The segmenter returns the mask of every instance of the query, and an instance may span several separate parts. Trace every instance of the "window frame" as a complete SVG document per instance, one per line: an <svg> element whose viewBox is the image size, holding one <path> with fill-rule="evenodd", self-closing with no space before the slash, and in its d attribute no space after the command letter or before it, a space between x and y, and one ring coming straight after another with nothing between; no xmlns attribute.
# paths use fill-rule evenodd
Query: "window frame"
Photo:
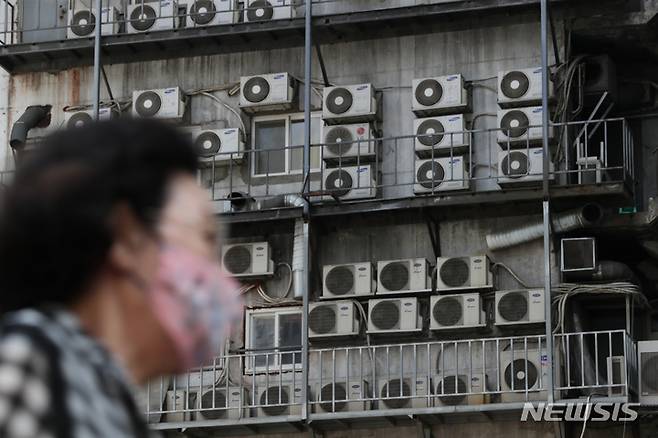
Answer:
<svg viewBox="0 0 658 438"><path fill-rule="evenodd" d="M287 353L279 351L280 323L281 316L290 315L298 315L303 319L303 309L299 306L288 306L290 307L245 309L245 320L244 343L246 354L244 365L246 373L268 373L270 374L288 371L297 371L302 369L302 362L295 363L294 358L297 353L290 353L293 357L293 363L285 364L280 364L281 355ZM274 345L272 349L263 351L263 354L270 353L275 353L273 363L268 365L266 360L266 365L256 365L255 362L259 352L252 352L252 319L256 316L267 316L270 315L274 316L274 337L273 341Z"/></svg>
<svg viewBox="0 0 658 438"><path fill-rule="evenodd" d="M291 128L292 122L299 121L304 121L304 112L296 112L292 113L256 116L251 118L251 135L250 141L251 151L250 168L251 166L250 174L252 178L264 178L281 176L300 175L303 173L303 169L295 170L291 169L291 146L302 146L300 145L291 145ZM285 146L283 144L285 157L284 161L286 169L282 172L270 173L256 173L257 154L265 152L256 148L256 123L269 121L284 121L285 127ZM324 131L324 124L321 111L314 111L310 113L312 119L317 118L320 122L320 143L314 147L320 150L318 167L313 167L311 159L311 173L317 173L321 172L322 164L322 147Z"/></svg>

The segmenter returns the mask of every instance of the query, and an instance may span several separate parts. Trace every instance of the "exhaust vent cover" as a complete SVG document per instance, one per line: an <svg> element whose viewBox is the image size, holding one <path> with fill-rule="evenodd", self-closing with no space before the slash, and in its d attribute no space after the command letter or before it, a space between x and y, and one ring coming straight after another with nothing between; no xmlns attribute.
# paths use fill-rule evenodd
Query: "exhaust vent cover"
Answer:
<svg viewBox="0 0 658 438"><path fill-rule="evenodd" d="M511 71L504 76L501 82L501 91L507 98L516 99L523 97L528 92L530 85L530 81L526 74L520 71Z"/></svg>
<svg viewBox="0 0 658 438"><path fill-rule="evenodd" d="M417 175L417 182L423 187L427 189L431 189L439 187L442 184L445 177L445 171L438 161L427 161L418 168Z"/></svg>
<svg viewBox="0 0 658 438"><path fill-rule="evenodd" d="M79 11L74 14L70 23L71 27L71 31L77 36L83 37L91 35L95 31L96 18L94 14L89 10L85 10L83 11Z"/></svg>
<svg viewBox="0 0 658 438"><path fill-rule="evenodd" d="M215 16L216 10L215 6L213 1L209 0L196 0L190 10L190 18L197 24L201 25L205 25L211 22Z"/></svg>
<svg viewBox="0 0 658 438"><path fill-rule="evenodd" d="M651 353L641 353L641 364L642 386L649 388L653 392L658 392L658 352Z"/></svg>
<svg viewBox="0 0 658 438"><path fill-rule="evenodd" d="M381 301L374 306L371 312L371 319L373 324L380 330L390 330L398 327L400 319L400 309L398 304L394 301Z"/></svg>
<svg viewBox="0 0 658 438"><path fill-rule="evenodd" d="M342 88L336 88L330 91L327 97L326 102L328 108L331 113L337 114L341 114L345 113L352 107L353 101L353 97L351 93L348 89L340 87Z"/></svg>
<svg viewBox="0 0 658 438"><path fill-rule="evenodd" d="M350 293L354 288L354 272L349 268L344 266L340 266L331 269L326 277L325 284L328 290L335 295L344 295Z"/></svg>
<svg viewBox="0 0 658 438"><path fill-rule="evenodd" d="M437 384L437 393L441 402L446 405L454 406L462 403L466 398L466 394L468 390L468 386L463 379L457 376L447 376ZM460 395L440 395L442 394L462 394Z"/></svg>
<svg viewBox="0 0 658 438"><path fill-rule="evenodd" d="M281 391L278 386L272 386L262 393L260 399L260 404L264 413L269 416L279 416L284 414L288 408L288 404L290 399L286 388L281 388ZM268 405L279 405L277 406L266 406Z"/></svg>
<svg viewBox="0 0 658 438"><path fill-rule="evenodd" d="M407 288L409 283L410 275L408 267L406 263L398 262L400 263L390 263L385 266L380 273L380 282L388 291L399 291Z"/></svg>
<svg viewBox="0 0 658 438"><path fill-rule="evenodd" d="M500 127L504 134L509 137L516 138L521 137L527 133L530 123L527 115L522 110L513 110L504 114L501 120Z"/></svg>
<svg viewBox="0 0 658 438"><path fill-rule="evenodd" d="M134 29L138 31L146 31L152 27L156 23L157 14L154 8L144 3L141 7L134 9L130 17L131 24Z"/></svg>
<svg viewBox="0 0 658 438"><path fill-rule="evenodd" d="M220 137L214 132L210 131L206 131L201 134L196 138L194 147L197 151L198 155L204 158L210 158L216 155L220 152L222 146Z"/></svg>
<svg viewBox="0 0 658 438"><path fill-rule="evenodd" d="M515 359L513 362L509 363L505 369L504 375L505 381L509 388L513 388L513 390L520 390L531 389L538 383L538 371L534 364L531 361L523 359Z"/></svg>
<svg viewBox="0 0 658 438"><path fill-rule="evenodd" d="M416 89L415 94L416 100L421 104L425 106L432 106L436 104L440 101L443 96L443 88L440 83L436 80L432 79L427 79L420 82Z"/></svg>
<svg viewBox="0 0 658 438"><path fill-rule="evenodd" d="M157 114L160 110L162 105L162 101L160 96L156 92L150 91L145 91L139 95L135 104L137 113L142 117L152 117Z"/></svg>
<svg viewBox="0 0 658 438"><path fill-rule="evenodd" d="M337 126L330 129L326 136L327 149L333 154L337 156L341 156L349 152L353 145L354 139L350 130L342 126Z"/></svg>
<svg viewBox="0 0 658 438"><path fill-rule="evenodd" d="M417 139L422 145L430 147L439 144L443 140L444 136L445 128L442 123L438 120L434 119L429 119L424 121L419 125L417 130L416 135L421 136Z"/></svg>
<svg viewBox="0 0 658 438"><path fill-rule="evenodd" d="M334 306L328 305L324 306L319 306L312 309L309 314L309 326L312 331L318 334L327 334L335 331L337 318L336 312Z"/></svg>
<svg viewBox="0 0 658 438"><path fill-rule="evenodd" d="M439 274L442 282L449 287L460 287L468 284L470 277L470 266L468 261L462 258L453 258L444 262L439 271Z"/></svg>
<svg viewBox="0 0 658 438"><path fill-rule="evenodd" d="M498 312L504 319L511 322L520 321L525 318L528 312L528 300L526 294L518 292L512 292L506 294L500 298L498 305Z"/></svg>
<svg viewBox="0 0 658 438"><path fill-rule="evenodd" d="M205 410L200 413L204 419L216 420L226 418L227 414L227 399L223 391L213 390L203 393L201 400L201 409L212 409L214 406L218 410L207 411ZM213 402L213 392L214 394L214 405Z"/></svg>
<svg viewBox="0 0 658 438"><path fill-rule="evenodd" d="M82 127L88 124L93 122L91 115L85 112L78 112L70 117L67 123L67 128L77 128Z"/></svg>
<svg viewBox="0 0 658 438"><path fill-rule="evenodd" d="M351 190L353 185L353 181L351 176L348 171L342 170L333 170L326 178L326 182L325 187L327 191L329 191L332 196L341 197L347 195Z"/></svg>
<svg viewBox="0 0 658 438"><path fill-rule="evenodd" d="M327 384L322 387L320 393L320 401L325 402L320 404L321 408L326 412L339 411L343 411L348 403L344 402L337 402L340 400L347 400L347 392L344 384L340 383L336 384ZM331 402L335 399L335 403Z"/></svg>
<svg viewBox="0 0 658 438"><path fill-rule="evenodd" d="M249 102L253 103L257 103L261 102L266 99L270 92L270 87L269 83L265 78L258 76L248 79L243 88L243 92L245 97Z"/></svg>
<svg viewBox="0 0 658 438"><path fill-rule="evenodd" d="M504 157L500 164L500 168L506 177L515 178L527 175L529 172L529 161L526 153L518 151L512 151Z"/></svg>
<svg viewBox="0 0 658 438"><path fill-rule="evenodd" d="M455 297L448 297L437 300L433 309L433 315L435 320L442 326L456 326L462 318L463 312L463 307L460 300Z"/></svg>
<svg viewBox="0 0 658 438"><path fill-rule="evenodd" d="M392 379L383 385L380 396L382 399L388 397L411 397L411 389L408 383L399 379ZM398 409L403 407L408 404L408 400L402 399L389 399L383 401L386 406L393 409Z"/></svg>
<svg viewBox="0 0 658 438"><path fill-rule="evenodd" d="M245 246L232 246L226 253L223 260L225 268L232 274L240 274L248 272L250 270L252 261L252 255L250 250Z"/></svg>
<svg viewBox="0 0 658 438"><path fill-rule="evenodd" d="M248 21L254 21L271 20L274 15L274 8L270 2L266 0L257 0L250 3L247 14Z"/></svg>

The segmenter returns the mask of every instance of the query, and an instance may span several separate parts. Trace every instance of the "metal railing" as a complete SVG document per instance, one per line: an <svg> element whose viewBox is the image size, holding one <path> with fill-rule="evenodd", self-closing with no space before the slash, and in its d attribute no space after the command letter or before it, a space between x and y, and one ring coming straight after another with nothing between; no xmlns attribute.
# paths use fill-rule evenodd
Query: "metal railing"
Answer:
<svg viewBox="0 0 658 438"><path fill-rule="evenodd" d="M546 400L546 344L544 335L522 336L309 349L309 400L301 399L301 375L298 370L284 369L284 358L301 354L301 350L254 352L222 356L211 365L174 378L164 378L149 385L145 395L145 411L150 423L165 427L179 427L183 423L215 421L216 425L229 424L246 418L270 421L275 417L295 417L300 415L301 404L309 403L311 415L345 412L358 416L378 416L392 410L411 414L420 409L441 412L457 406L472 406L474 410L485 411L501 403L515 403ZM604 397L632 397L636 392L636 352L634 343L624 330L557 334L554 338L555 351L554 358L556 400L588 396ZM248 363L263 355L279 364L265 370L248 369Z"/></svg>

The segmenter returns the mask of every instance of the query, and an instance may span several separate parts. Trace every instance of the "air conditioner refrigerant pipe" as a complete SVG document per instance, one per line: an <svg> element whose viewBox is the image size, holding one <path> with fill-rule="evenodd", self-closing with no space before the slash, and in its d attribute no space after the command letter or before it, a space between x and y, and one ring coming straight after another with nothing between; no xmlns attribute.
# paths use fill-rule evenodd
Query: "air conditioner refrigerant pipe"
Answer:
<svg viewBox="0 0 658 438"><path fill-rule="evenodd" d="M542 238L544 232L542 221L538 221L510 230L486 235L486 240L488 248L493 251L511 247ZM553 231L557 234L591 226L599 222L603 215L601 207L597 204L586 204L582 208L559 214L553 215L552 220Z"/></svg>
<svg viewBox="0 0 658 438"><path fill-rule="evenodd" d="M50 114L52 107L51 105L33 105L26 108L25 112L20 117L13 125L10 135L9 143L11 148L15 150L21 150L25 145L27 137L30 130L40 125Z"/></svg>
<svg viewBox="0 0 658 438"><path fill-rule="evenodd" d="M293 280L293 294L294 298L299 299L303 298L305 287L304 269L307 264L307 254L304 250L304 246L308 236L306 237L307 229L304 225L304 220L301 218L295 221L293 248L292 270ZM291 207L298 207L302 208L306 205L306 201L303 197L296 195L286 195L284 198L284 205Z"/></svg>

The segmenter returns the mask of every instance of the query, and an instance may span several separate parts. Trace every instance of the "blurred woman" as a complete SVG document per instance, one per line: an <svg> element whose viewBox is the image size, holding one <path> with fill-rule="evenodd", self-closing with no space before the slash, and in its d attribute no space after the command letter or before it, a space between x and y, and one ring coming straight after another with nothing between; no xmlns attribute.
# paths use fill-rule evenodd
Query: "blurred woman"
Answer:
<svg viewBox="0 0 658 438"><path fill-rule="evenodd" d="M217 226L205 193L195 182L197 160L191 144L172 127L152 121L108 121L57 133L42 144L18 169L12 186L4 193L0 218L0 378L0 436L7 438L32 437L144 437L150 433L131 396L131 385L159 375L177 373L208 361L220 348L228 325L239 315L240 307L233 282L221 274L216 257Z"/></svg>

